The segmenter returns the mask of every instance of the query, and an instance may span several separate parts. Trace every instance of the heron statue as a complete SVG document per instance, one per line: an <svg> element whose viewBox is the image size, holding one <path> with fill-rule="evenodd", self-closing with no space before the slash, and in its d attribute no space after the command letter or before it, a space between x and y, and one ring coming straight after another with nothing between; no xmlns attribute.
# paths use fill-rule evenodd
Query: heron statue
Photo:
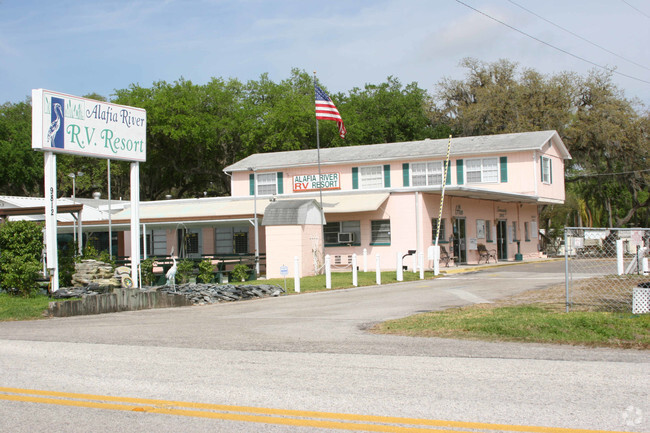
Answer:
<svg viewBox="0 0 650 433"><path fill-rule="evenodd" d="M171 268L167 271L166 275L167 281L167 285L171 283L174 293L175 291L175 278L177 271L177 264L174 256L173 255L174 250L173 247L170 255L172 256L173 264Z"/></svg>

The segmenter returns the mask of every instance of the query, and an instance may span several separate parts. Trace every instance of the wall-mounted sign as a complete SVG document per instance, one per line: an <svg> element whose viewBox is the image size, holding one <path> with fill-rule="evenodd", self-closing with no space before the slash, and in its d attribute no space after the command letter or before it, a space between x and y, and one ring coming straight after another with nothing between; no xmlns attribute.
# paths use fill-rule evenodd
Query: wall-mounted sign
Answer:
<svg viewBox="0 0 650 433"><path fill-rule="evenodd" d="M329 173L325 174L321 174L319 179L319 174L311 175L301 175L293 176L293 191L296 192L312 191L321 189L325 190L340 189L340 173Z"/></svg>
<svg viewBox="0 0 650 433"><path fill-rule="evenodd" d="M455 215L460 216L462 216L464 213L462 209L461 205L456 205L455 210Z"/></svg>
<svg viewBox="0 0 650 433"><path fill-rule="evenodd" d="M134 161L146 161L146 111L142 109L93 100L41 89L33 89L32 94L32 147L36 150L75 154L83 156Z"/></svg>

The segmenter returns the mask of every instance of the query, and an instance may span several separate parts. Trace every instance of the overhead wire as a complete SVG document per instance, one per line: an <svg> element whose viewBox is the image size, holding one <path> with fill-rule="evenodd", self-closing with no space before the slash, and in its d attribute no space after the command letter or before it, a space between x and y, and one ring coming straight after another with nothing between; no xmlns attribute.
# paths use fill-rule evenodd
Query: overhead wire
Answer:
<svg viewBox="0 0 650 433"><path fill-rule="evenodd" d="M623 73L618 71L614 68L604 66L572 53L529 34L502 21L480 10L475 8L460 0L455 1L483 15L488 18L513 30L519 33L558 51L559 51L577 59L612 73L631 79L648 84L650 84L650 81L649 81Z"/></svg>
<svg viewBox="0 0 650 433"><path fill-rule="evenodd" d="M572 35L602 50L619 58L635 65L642 68L650 71L650 68L647 67L632 60L618 54L606 48L583 37L570 30L563 27L547 19L519 4L512 0L507 0L512 4L518 7L542 20Z"/></svg>
<svg viewBox="0 0 650 433"><path fill-rule="evenodd" d="M620 0L624 3L630 7L648 18L650 18L650 15L647 14L641 10L634 6L628 2L624 0Z"/></svg>

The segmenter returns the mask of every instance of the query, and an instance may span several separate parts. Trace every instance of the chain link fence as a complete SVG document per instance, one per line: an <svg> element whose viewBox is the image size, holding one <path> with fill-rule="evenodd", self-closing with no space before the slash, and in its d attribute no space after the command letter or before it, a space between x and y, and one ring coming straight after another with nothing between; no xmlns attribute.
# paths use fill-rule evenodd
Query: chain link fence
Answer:
<svg viewBox="0 0 650 433"><path fill-rule="evenodd" d="M646 313L650 312L650 275L648 271L648 252L650 245L650 229L577 228L570 227L565 229L564 243L561 247L559 253L564 255L566 268L565 297L566 311L600 311Z"/></svg>

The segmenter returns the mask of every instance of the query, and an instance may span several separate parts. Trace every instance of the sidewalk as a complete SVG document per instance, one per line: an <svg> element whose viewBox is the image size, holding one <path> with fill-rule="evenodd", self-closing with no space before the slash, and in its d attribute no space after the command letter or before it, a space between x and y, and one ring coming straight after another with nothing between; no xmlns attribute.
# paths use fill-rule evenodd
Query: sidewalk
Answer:
<svg viewBox="0 0 650 433"><path fill-rule="evenodd" d="M532 258L519 261L510 260L508 261L503 260L495 262L476 264L461 264L456 266L452 265L448 267L440 267L440 274L448 275L461 273L472 272L486 269L487 268L491 268L523 264L527 264L539 262L560 261L565 259L561 257L549 257L545 258Z"/></svg>

